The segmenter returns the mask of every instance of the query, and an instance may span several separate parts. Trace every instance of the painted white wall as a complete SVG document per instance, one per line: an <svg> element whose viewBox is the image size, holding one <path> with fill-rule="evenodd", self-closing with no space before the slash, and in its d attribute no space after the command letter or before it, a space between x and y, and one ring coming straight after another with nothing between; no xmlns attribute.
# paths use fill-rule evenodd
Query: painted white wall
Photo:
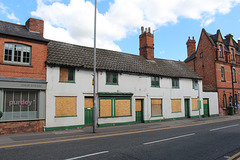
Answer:
<svg viewBox="0 0 240 160"><path fill-rule="evenodd" d="M155 88L151 87L151 76L133 74L127 73L118 73L118 85L106 85L106 71L98 71L97 76L97 92L124 93L133 93L132 102L132 116L128 117L102 118L98 118L98 124L113 123L131 122L135 121L135 99L144 99L144 120L147 121L172 118L184 117L185 115L184 99L186 98L190 99L190 116L197 116L199 113L198 111L192 111L192 103L191 98L198 98L198 91L192 88L192 79L179 78L180 88L176 89L172 88L172 78L160 77L160 88ZM75 70L75 83L59 83L59 75L60 67L47 67L47 78L48 86L47 84L46 111L46 127L58 127L63 126L84 125L84 96L93 96L92 75L93 71L87 70ZM55 96L77 96L77 117L71 117L55 118ZM163 107L162 105L163 112L163 117L151 117L151 98L162 98ZM172 113L171 108L171 99L181 99L181 113ZM199 80L200 88L202 88L202 81ZM203 114L203 106L200 113L202 114ZM217 98L213 96L212 98Z"/></svg>
<svg viewBox="0 0 240 160"><path fill-rule="evenodd" d="M218 93L216 92L203 92L203 98L208 98L209 100L209 109L210 115L219 115L219 111L218 98Z"/></svg>

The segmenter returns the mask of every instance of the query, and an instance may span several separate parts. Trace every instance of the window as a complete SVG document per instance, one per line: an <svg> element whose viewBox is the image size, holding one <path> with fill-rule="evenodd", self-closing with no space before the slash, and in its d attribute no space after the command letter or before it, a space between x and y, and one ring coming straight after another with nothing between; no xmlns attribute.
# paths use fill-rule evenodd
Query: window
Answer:
<svg viewBox="0 0 240 160"><path fill-rule="evenodd" d="M219 45L219 49L220 57L223 58L223 54L222 45Z"/></svg>
<svg viewBox="0 0 240 160"><path fill-rule="evenodd" d="M192 111L194 111L198 110L198 98L193 98L192 101Z"/></svg>
<svg viewBox="0 0 240 160"><path fill-rule="evenodd" d="M171 102L172 113L176 113L181 112L181 99L172 99Z"/></svg>
<svg viewBox="0 0 240 160"><path fill-rule="evenodd" d="M232 106L233 105L232 100L232 96L229 96L229 106Z"/></svg>
<svg viewBox="0 0 240 160"><path fill-rule="evenodd" d="M226 109L227 107L227 103L226 94L224 94L223 97L223 108Z"/></svg>
<svg viewBox="0 0 240 160"><path fill-rule="evenodd" d="M75 69L73 68L62 68L61 66L60 71L60 80L58 81L63 82L75 82Z"/></svg>
<svg viewBox="0 0 240 160"><path fill-rule="evenodd" d="M232 47L231 50L231 60L234 61L234 51Z"/></svg>
<svg viewBox="0 0 240 160"><path fill-rule="evenodd" d="M154 87L160 87L159 81L159 77L151 77L151 86Z"/></svg>
<svg viewBox="0 0 240 160"><path fill-rule="evenodd" d="M225 70L223 66L221 66L221 80L224 81L225 81Z"/></svg>
<svg viewBox="0 0 240 160"><path fill-rule="evenodd" d="M232 81L235 82L236 82L236 72L235 68L232 68Z"/></svg>
<svg viewBox="0 0 240 160"><path fill-rule="evenodd" d="M104 97L106 98L100 98L100 117L116 117L131 116L131 99L129 98L120 98L114 97L110 98Z"/></svg>
<svg viewBox="0 0 240 160"><path fill-rule="evenodd" d="M3 115L2 120L24 120L35 119L39 118L39 115L42 115L39 113L38 102L38 93L37 91L25 90L6 90L4 91L3 102Z"/></svg>
<svg viewBox="0 0 240 160"><path fill-rule="evenodd" d="M179 88L179 79L177 78L172 78L172 87L175 88Z"/></svg>
<svg viewBox="0 0 240 160"><path fill-rule="evenodd" d="M11 43L5 43L4 61L5 62L9 62L19 64L26 64L30 65L31 53L31 47L26 45Z"/></svg>
<svg viewBox="0 0 240 160"><path fill-rule="evenodd" d="M192 79L193 89L198 90L198 80L194 79L193 81Z"/></svg>
<svg viewBox="0 0 240 160"><path fill-rule="evenodd" d="M117 85L118 83L118 73L112 72L106 72L106 84L111 85Z"/></svg>
<svg viewBox="0 0 240 160"><path fill-rule="evenodd" d="M155 116L162 116L162 99L151 99L151 108L153 118Z"/></svg>
<svg viewBox="0 0 240 160"><path fill-rule="evenodd" d="M75 97L56 97L55 100L55 116L58 117L65 117L76 116L76 110L77 102L76 104L77 98Z"/></svg>

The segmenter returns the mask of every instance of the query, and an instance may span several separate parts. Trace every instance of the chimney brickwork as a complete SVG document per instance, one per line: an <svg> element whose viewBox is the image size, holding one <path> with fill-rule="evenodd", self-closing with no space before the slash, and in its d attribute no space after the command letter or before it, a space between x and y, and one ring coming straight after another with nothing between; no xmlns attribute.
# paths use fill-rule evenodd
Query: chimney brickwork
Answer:
<svg viewBox="0 0 240 160"><path fill-rule="evenodd" d="M139 51L140 49L140 56L142 56L149 60L154 60L154 43L153 38L154 38L152 33L151 32L150 26L147 30L147 27L144 32L144 27L141 27L141 35L139 36L140 46Z"/></svg>
<svg viewBox="0 0 240 160"><path fill-rule="evenodd" d="M29 18L25 24L25 25L29 30L35 32L39 32L43 37L44 25L44 21L42 20L37 19L33 18Z"/></svg>
<svg viewBox="0 0 240 160"><path fill-rule="evenodd" d="M193 36L192 39L189 37L187 43L186 42L187 48L187 53L188 57L194 52L196 51L196 42Z"/></svg>

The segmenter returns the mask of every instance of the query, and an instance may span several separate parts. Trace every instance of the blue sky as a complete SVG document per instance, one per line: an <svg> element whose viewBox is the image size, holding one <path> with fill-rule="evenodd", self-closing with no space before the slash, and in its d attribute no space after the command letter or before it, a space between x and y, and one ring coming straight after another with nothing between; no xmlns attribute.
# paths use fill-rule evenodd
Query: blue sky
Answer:
<svg viewBox="0 0 240 160"><path fill-rule="evenodd" d="M189 36L194 36L197 44L202 28L205 28L207 32L215 34L218 28L221 30L222 36L231 33L236 41L240 38L240 0L171 0L167 1L159 0L98 0L97 31L97 47L139 55L139 35L141 26L150 27L154 30L155 57L159 58L183 61L186 57L187 53L186 48L186 42ZM22 24L30 17L42 19L45 21L45 27L44 34L45 38L57 40L87 46L93 46L93 24L94 0L5 0L0 0L0 20Z"/></svg>

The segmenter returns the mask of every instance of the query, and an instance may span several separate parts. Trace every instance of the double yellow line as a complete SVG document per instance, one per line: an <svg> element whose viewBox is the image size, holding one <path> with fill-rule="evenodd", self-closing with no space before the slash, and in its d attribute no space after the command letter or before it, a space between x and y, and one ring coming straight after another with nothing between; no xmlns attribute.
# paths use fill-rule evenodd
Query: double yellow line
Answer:
<svg viewBox="0 0 240 160"><path fill-rule="evenodd" d="M25 146L38 145L45 144L56 143L65 142L81 140L92 139L101 138L117 136L133 134L142 133L146 132L157 131L171 129L187 127L193 126L197 126L207 124L223 122L228 121L240 119L240 118L231 118L231 119L208 122L203 123L193 124L187 125L177 126L162 128L150 129L138 131L132 131L120 133L111 133L107 135L102 135L94 136L94 135L90 137L84 137L72 138L57 140L53 140L41 142L33 142L22 144L16 144L12 145L0 146L0 149L6 148L19 147Z"/></svg>
<svg viewBox="0 0 240 160"><path fill-rule="evenodd" d="M235 160L240 160L240 156L240 152L237 153L228 159L228 160L232 160L236 158L237 156L238 158ZM239 156L239 157L238 157L238 156Z"/></svg>

